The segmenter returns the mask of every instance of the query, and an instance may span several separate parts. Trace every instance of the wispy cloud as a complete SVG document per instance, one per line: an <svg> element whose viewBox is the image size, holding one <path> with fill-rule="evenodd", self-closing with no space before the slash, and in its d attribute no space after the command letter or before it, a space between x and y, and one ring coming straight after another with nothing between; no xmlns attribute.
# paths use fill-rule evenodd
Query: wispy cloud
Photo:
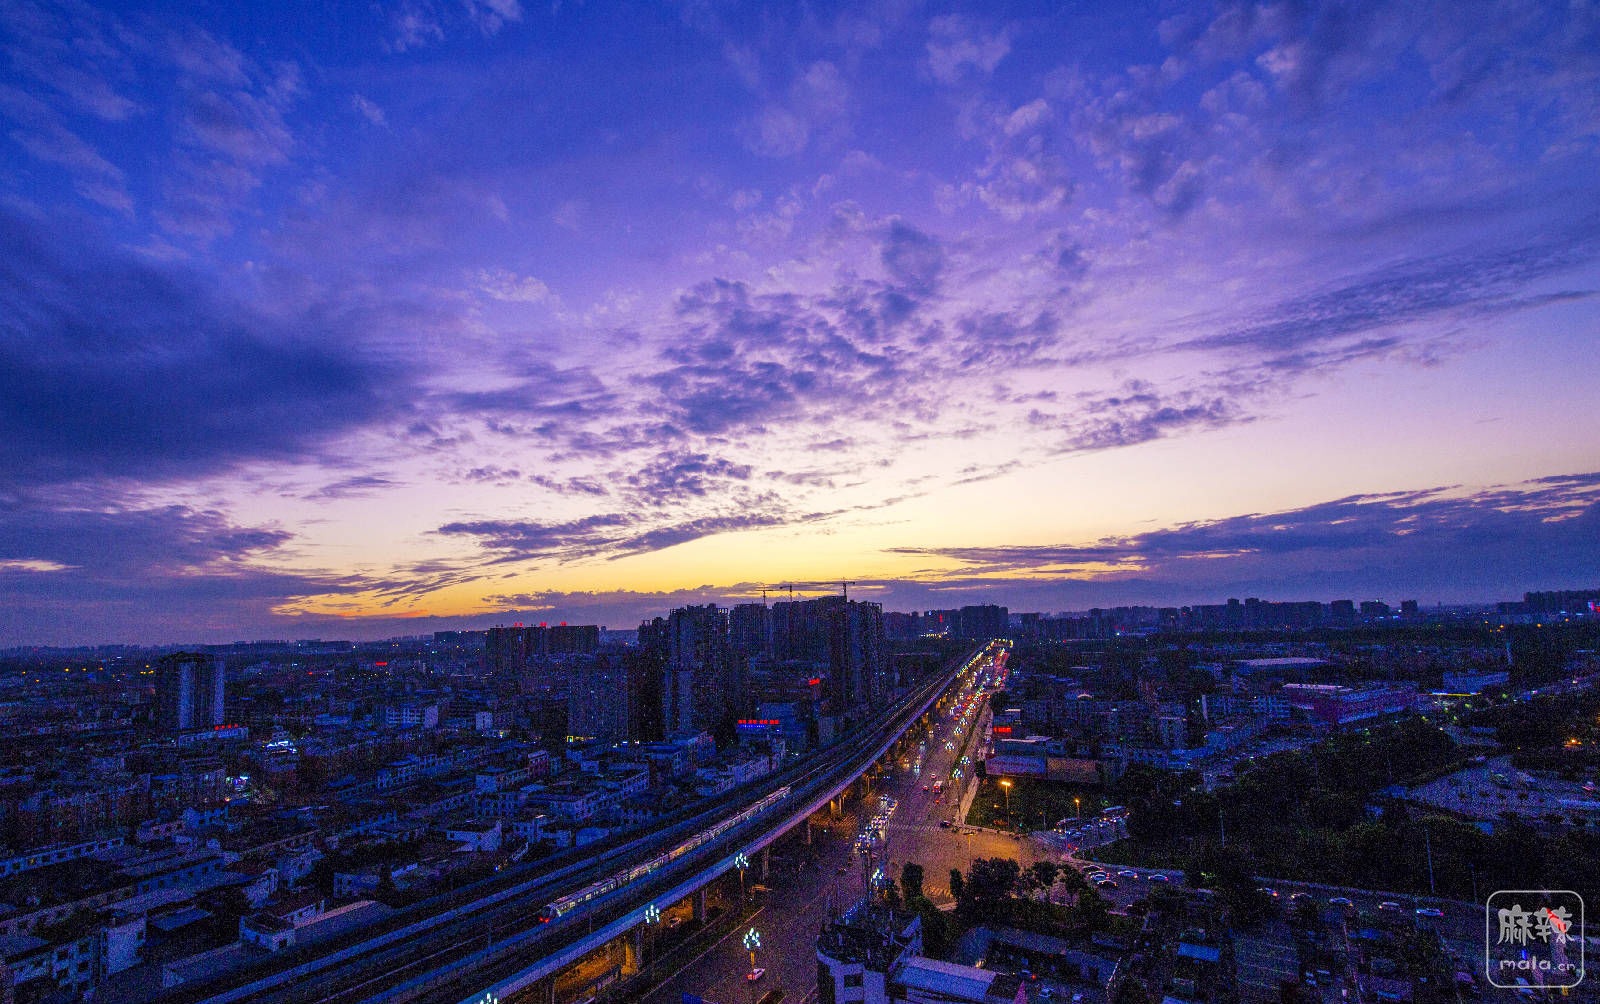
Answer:
<svg viewBox="0 0 1600 1004"><path fill-rule="evenodd" d="M1314 598L1326 598L1326 589L1357 584L1373 592L1436 590L1455 596L1499 597L1550 582L1580 583L1590 576L1600 553L1600 474L1578 474L1478 489L1448 487L1347 497L1288 511L1242 515L1076 544L893 549L894 553L919 555L955 563L953 576L1017 576L1115 583L1127 581L1151 595L1204 595L1204 590L1250 586L1284 599L1287 590L1305 590Z"/></svg>

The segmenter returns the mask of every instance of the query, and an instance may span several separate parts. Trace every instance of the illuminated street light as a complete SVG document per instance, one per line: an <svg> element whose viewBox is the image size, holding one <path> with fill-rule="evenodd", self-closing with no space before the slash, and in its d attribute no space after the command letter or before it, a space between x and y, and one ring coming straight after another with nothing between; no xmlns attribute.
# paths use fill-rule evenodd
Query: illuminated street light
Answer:
<svg viewBox="0 0 1600 1004"><path fill-rule="evenodd" d="M645 955L649 963L649 979L653 983L654 973L655 951L653 943L654 937L654 931L661 918L661 910L652 902L645 907L643 917L646 923L646 938Z"/></svg>
<svg viewBox="0 0 1600 1004"><path fill-rule="evenodd" d="M1008 818L1010 816L1009 801L1010 790L1012 786L1012 781L1003 778L1000 783L1005 793L1006 811Z"/></svg>
<svg viewBox="0 0 1600 1004"><path fill-rule="evenodd" d="M759 933L752 926L743 937L743 946L750 953L751 967L752 974L756 967L755 953L761 946L761 941Z"/></svg>
<svg viewBox="0 0 1600 1004"><path fill-rule="evenodd" d="M739 870L741 886L741 898L745 897L745 870L749 865L749 861L746 855L741 851L736 856L734 860L735 867Z"/></svg>

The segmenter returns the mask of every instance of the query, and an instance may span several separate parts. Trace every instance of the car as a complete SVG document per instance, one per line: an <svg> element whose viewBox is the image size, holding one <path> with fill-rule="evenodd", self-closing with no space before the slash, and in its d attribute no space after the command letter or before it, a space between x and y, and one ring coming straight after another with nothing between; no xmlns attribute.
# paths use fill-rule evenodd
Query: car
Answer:
<svg viewBox="0 0 1600 1004"><path fill-rule="evenodd" d="M1149 877L1149 881L1165 883L1170 882L1170 878L1165 874L1157 872L1158 873L1152 873Z"/></svg>
<svg viewBox="0 0 1600 1004"><path fill-rule="evenodd" d="M1028 981L1036 981L1038 977L1029 970L1025 969L1020 971L1016 974L1021 980Z"/></svg>
<svg viewBox="0 0 1600 1004"><path fill-rule="evenodd" d="M1384 901L1379 904L1378 909L1383 912L1398 912L1402 910L1401 906L1398 902L1390 901Z"/></svg>
<svg viewBox="0 0 1600 1004"><path fill-rule="evenodd" d="M1350 909L1354 906L1353 901L1346 897L1340 896L1330 898L1329 903L1332 905Z"/></svg>
<svg viewBox="0 0 1600 1004"><path fill-rule="evenodd" d="M1040 988L1038 995L1039 998L1044 999L1052 999L1056 992L1051 988L1049 986Z"/></svg>
<svg viewBox="0 0 1600 1004"><path fill-rule="evenodd" d="M1105 878L1096 882L1097 887L1105 889L1115 889L1119 888L1117 883L1113 880L1109 878Z"/></svg>
<svg viewBox="0 0 1600 1004"><path fill-rule="evenodd" d="M1436 907L1418 907L1415 912L1418 917L1441 918L1445 915L1442 910Z"/></svg>
<svg viewBox="0 0 1600 1004"><path fill-rule="evenodd" d="M1256 891L1274 899L1278 898L1279 894L1272 888L1262 886L1264 887L1258 887Z"/></svg>
<svg viewBox="0 0 1600 1004"><path fill-rule="evenodd" d="M1303 892L1296 892L1290 896L1291 903L1298 905L1302 903L1311 901L1312 897L1308 894ZM1277 893L1269 889L1265 891L1269 891L1275 898Z"/></svg>
<svg viewBox="0 0 1600 1004"><path fill-rule="evenodd" d="M754 983L762 979L766 973L764 968L758 967L749 972L746 977L747 981Z"/></svg>
<svg viewBox="0 0 1600 1004"><path fill-rule="evenodd" d="M849 870L849 864L845 864L839 866L837 870L837 874L842 875L847 874Z"/></svg>
<svg viewBox="0 0 1600 1004"><path fill-rule="evenodd" d="M1117 876L1125 878L1137 878L1138 874L1135 870L1129 869L1122 869L1117 872Z"/></svg>
<svg viewBox="0 0 1600 1004"><path fill-rule="evenodd" d="M939 824L942 829L949 829L951 826L951 822L948 820L942 819Z"/></svg>
<svg viewBox="0 0 1600 1004"><path fill-rule="evenodd" d="M925 792L931 791L931 787L928 785L923 785L921 789Z"/></svg>

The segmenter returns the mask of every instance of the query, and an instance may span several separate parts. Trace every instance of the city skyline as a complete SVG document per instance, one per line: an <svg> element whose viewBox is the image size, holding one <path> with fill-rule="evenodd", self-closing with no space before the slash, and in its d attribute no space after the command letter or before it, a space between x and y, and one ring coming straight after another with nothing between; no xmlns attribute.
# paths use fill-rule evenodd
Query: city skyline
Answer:
<svg viewBox="0 0 1600 1004"><path fill-rule="evenodd" d="M1600 15L1580 5L1122 7L857 5L745 11L710 4L613 10L476 1L336 11L110 12L89 6L11 5L0 11L0 165L0 645L370 636L489 624L512 613L623 628L679 605L755 598L788 582L851 581L850 595L903 611L990 601L1023 610L1353 597L1452 603L1514 599L1529 590L1591 587L1600 559L1600 465L1585 418L1599 412Z"/></svg>

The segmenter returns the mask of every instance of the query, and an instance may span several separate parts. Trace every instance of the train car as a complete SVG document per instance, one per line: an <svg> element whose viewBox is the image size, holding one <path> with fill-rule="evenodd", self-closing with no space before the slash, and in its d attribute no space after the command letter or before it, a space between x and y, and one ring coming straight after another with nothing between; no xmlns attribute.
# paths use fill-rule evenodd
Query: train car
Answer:
<svg viewBox="0 0 1600 1004"><path fill-rule="evenodd" d="M722 820L706 830L702 830L681 843L649 860L618 872L569 895L556 900L541 909L537 917L541 923L549 923L592 900L644 878L681 857L715 840L728 831L756 817L780 802L790 794L790 787L784 786L771 793L737 815Z"/></svg>

